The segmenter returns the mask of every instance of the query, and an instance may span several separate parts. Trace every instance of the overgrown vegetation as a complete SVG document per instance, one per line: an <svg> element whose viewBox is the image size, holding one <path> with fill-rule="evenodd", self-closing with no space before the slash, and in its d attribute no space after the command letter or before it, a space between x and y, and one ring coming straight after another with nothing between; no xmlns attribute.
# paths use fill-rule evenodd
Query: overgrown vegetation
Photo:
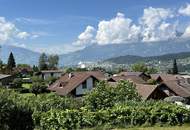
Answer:
<svg viewBox="0 0 190 130"><path fill-rule="evenodd" d="M101 82L97 84L95 88L83 98L62 97L58 96L53 93L38 94L36 97L34 94L21 94L13 90L0 89L0 103L1 111L0 115L1 125L0 127L3 129L12 130L13 128L16 130L24 129L29 130L35 128L44 130L48 129L52 130L67 129L77 129L90 128L100 126L108 126L110 129L119 127L122 128L126 128L134 126L152 126L156 124L165 125L179 125L190 122L190 111L180 106L175 105L160 101L142 101L140 97L137 93L135 87L132 83L125 81L120 81L116 86L111 86L105 82ZM18 123L14 121L18 119ZM21 124L19 123L24 122Z"/></svg>

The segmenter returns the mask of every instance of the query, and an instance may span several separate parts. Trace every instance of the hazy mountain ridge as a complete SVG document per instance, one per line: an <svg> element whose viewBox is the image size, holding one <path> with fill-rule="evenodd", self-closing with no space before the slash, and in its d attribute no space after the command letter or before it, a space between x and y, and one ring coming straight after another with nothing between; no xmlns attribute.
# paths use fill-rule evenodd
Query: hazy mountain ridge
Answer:
<svg viewBox="0 0 190 130"><path fill-rule="evenodd" d="M7 63L8 55L9 57L10 52L13 52L17 64L21 63L24 64L29 64L31 65L38 64L38 59L40 55L40 53L35 52L24 48L12 46L6 45L2 45L0 56L4 63Z"/></svg>
<svg viewBox="0 0 190 130"><path fill-rule="evenodd" d="M181 52L181 53L165 54L166 55L156 56L145 57L137 56L133 56L129 55L116 57L105 60L103 61L105 62L109 62L119 64L132 64L138 62L136 61L141 62L147 62L155 60L165 62L163 61L167 61L175 59L182 59L189 58L190 56L190 52Z"/></svg>
<svg viewBox="0 0 190 130"><path fill-rule="evenodd" d="M103 60L115 57L128 55L132 55L145 57L150 56L157 56L166 54L171 53L175 53L186 52L190 51L190 40L186 41L170 41L151 43L143 43L123 44L115 44L103 45L101 46L96 44L88 47L82 50L71 53L64 55L60 55L61 63L63 63L65 65L69 65L76 64L80 61L103 61Z"/></svg>
<svg viewBox="0 0 190 130"><path fill-rule="evenodd" d="M151 43L143 43L123 44L119 44L99 45L95 44L87 47L82 50L66 54L60 55L60 64L61 66L66 65L76 65L78 62L83 61L90 61L94 62L99 61L103 61L110 58L122 56L130 55L129 59L137 61L141 59L141 57L145 57L156 56L162 55L170 53L175 53L186 52L190 51L190 40L185 40L187 41L170 41ZM34 64L38 64L38 59L40 55L41 54L27 49L13 46L3 45L1 51L1 56L4 62L6 63L10 52L12 51L15 57L17 63L24 63L32 65Z"/></svg>

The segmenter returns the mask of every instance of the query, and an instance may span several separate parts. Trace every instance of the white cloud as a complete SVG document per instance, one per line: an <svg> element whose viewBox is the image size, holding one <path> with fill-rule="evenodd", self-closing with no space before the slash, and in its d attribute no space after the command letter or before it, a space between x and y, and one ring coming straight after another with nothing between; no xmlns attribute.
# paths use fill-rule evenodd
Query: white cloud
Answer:
<svg viewBox="0 0 190 130"><path fill-rule="evenodd" d="M30 34L26 32L19 32L17 35L17 37L21 39L25 39L30 36Z"/></svg>
<svg viewBox="0 0 190 130"><path fill-rule="evenodd" d="M11 42L15 41L13 39L24 39L30 36L31 35L27 32L23 32L18 29L15 25L15 24L12 23L8 21L3 17L0 17L0 44L5 44L7 41L12 40L14 41Z"/></svg>
<svg viewBox="0 0 190 130"><path fill-rule="evenodd" d="M144 9L144 13L142 17L140 18L140 22L139 22L142 27L142 34L141 32L142 37L142 41L145 42L152 42L156 41L165 40L172 38L174 38L176 36L175 33L176 29L174 25L165 22L168 18L172 18L174 16L171 10L170 9L158 8L149 7L149 8ZM166 35L167 34L169 35Z"/></svg>
<svg viewBox="0 0 190 130"><path fill-rule="evenodd" d="M73 45L80 46L84 46L89 45L95 42L94 39L94 35L96 34L94 34L96 30L95 29L95 28L91 26L87 26L84 32L83 32L78 36L78 40L77 41L73 43Z"/></svg>
<svg viewBox="0 0 190 130"><path fill-rule="evenodd" d="M190 38L190 24L185 30L182 36L182 38Z"/></svg>
<svg viewBox="0 0 190 130"><path fill-rule="evenodd" d="M190 4L189 3L185 5L187 6L181 7L178 11L178 13L183 15L186 16L190 16Z"/></svg>
<svg viewBox="0 0 190 130"><path fill-rule="evenodd" d="M4 43L11 38L12 34L13 36L17 30L14 24L11 23L6 21L4 17L0 17L0 44L3 44Z"/></svg>
<svg viewBox="0 0 190 130"><path fill-rule="evenodd" d="M121 43L128 43L133 42L137 40L140 32L140 27L135 25L136 24L132 24L132 20L128 18L125 18L124 14L120 13L117 13L117 16L109 21L105 21L105 20L99 22L98 29L96 37L97 43L102 45L106 44Z"/></svg>

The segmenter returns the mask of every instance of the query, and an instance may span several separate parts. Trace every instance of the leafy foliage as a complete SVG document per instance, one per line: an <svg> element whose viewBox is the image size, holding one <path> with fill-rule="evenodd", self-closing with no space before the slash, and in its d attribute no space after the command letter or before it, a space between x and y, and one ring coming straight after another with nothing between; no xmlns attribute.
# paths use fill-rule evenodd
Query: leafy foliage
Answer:
<svg viewBox="0 0 190 130"><path fill-rule="evenodd" d="M51 110L45 113L41 113L42 118L41 116L40 126L44 129L77 129L87 127L94 127L98 125L102 125L109 124L113 127L114 126L120 126L127 127L141 125L145 124L149 125L153 125L157 123L164 124L175 125L183 123L186 121L189 121L190 111L183 108L179 106L172 104L167 104L163 102L131 102L131 101L123 105L119 104L115 106L112 108L104 110L98 110L94 112L88 110L84 108L83 108L79 110L67 110L63 111L59 110Z"/></svg>
<svg viewBox="0 0 190 130"><path fill-rule="evenodd" d="M140 99L140 97L137 92L134 85L131 83L127 81L120 81L115 87L111 86L105 82L101 82L97 83L96 88L93 90L88 94L86 96L84 102L85 100L85 105L91 110L95 111L96 110L102 109L106 109L111 107L115 105L114 104L121 102L126 102L124 101L130 100L139 101Z"/></svg>
<svg viewBox="0 0 190 130"><path fill-rule="evenodd" d="M15 88L21 88L22 86L23 81L22 78L15 78L12 83L12 87Z"/></svg>

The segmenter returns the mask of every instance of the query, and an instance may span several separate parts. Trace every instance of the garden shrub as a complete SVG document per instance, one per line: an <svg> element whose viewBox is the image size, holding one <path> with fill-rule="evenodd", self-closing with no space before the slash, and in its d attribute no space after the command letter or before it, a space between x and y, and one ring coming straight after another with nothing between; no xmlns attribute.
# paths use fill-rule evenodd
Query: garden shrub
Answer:
<svg viewBox="0 0 190 130"><path fill-rule="evenodd" d="M112 86L105 82L104 81L102 82L97 83L96 87L90 92L86 95L84 99L85 105L88 109L95 111L96 110L105 109L113 107L115 104L122 103L128 101L128 100L139 101L141 100L141 97L139 96L133 83L126 81L121 80L121 81L118 82L117 86Z"/></svg>
<svg viewBox="0 0 190 130"><path fill-rule="evenodd" d="M190 119L186 120L190 115L190 111L174 104L169 104L162 102L151 102L151 106L146 105L138 106L142 103L140 102L139 101L139 105L135 106L123 105L117 105L112 108L105 110L90 111L85 108L84 108L77 110L75 109L62 111L64 110L58 110L54 109L42 114L41 116L40 126L44 129L71 129L86 128L98 126L103 126L107 124L107 125L123 127L140 126L146 124L153 125L158 123L161 124L174 125L181 124L185 122L190 122ZM150 104L149 101L148 104Z"/></svg>

